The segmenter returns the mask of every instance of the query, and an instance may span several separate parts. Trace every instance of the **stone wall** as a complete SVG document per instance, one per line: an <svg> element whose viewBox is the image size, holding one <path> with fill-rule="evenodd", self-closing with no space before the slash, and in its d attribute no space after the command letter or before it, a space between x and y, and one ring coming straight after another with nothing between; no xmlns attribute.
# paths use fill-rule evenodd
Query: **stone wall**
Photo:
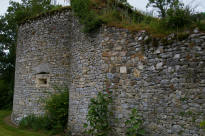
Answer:
<svg viewBox="0 0 205 136"><path fill-rule="evenodd" d="M199 124L205 117L205 34L195 31L185 35L171 35L162 39L151 38L145 31L135 32L129 32L128 30L103 26L98 32L90 34L84 34L78 21L69 11L65 11L46 17L37 19L31 22L20 26L18 36L14 104L12 120L16 121L29 114L34 113L38 115L44 113L39 100L48 95L44 91L45 89L53 91L50 85L57 82L69 86L69 108L68 127L73 135L82 135L84 130L83 125L86 121L87 110L90 98L95 97L98 92L107 89L112 92L113 98L112 109L115 115L111 119L113 123L114 135L125 135L125 123L132 108L136 108L143 117L145 127L149 136L205 136L204 131L200 129ZM48 79L49 86L37 86L41 81L35 82L36 78L41 78Z"/></svg>
<svg viewBox="0 0 205 136"><path fill-rule="evenodd" d="M144 31L133 33L123 29L104 27L101 35L103 40L99 46L103 46L103 52L102 54L106 69L105 72L110 83L110 89L113 93L114 102L112 106L116 107L113 109L115 117L120 122L116 122L115 127L117 134L123 135L125 131L125 122L132 108L136 108L143 117L145 122L144 126L147 130L149 136L174 136L178 135L187 136L203 136L205 133L200 129L199 125L205 116L205 34L197 31L193 34L187 35L184 40L180 41L176 40L178 36L171 35L164 39L156 39L152 38Z"/></svg>
<svg viewBox="0 0 205 136"><path fill-rule="evenodd" d="M103 91L104 88L105 74L103 73L102 66L104 62L102 58L102 46L99 46L99 42L101 41L101 37L98 33L94 33L91 35L87 35L82 32L82 27L79 23L77 19L73 18L72 29L72 43L70 49L70 65L70 74L71 82L69 92L69 118L68 124L69 128L73 134L74 135L79 135L83 133L84 129L83 130L83 125L86 121L86 117L88 108L88 105L90 101L90 98L95 97L99 91Z"/></svg>
<svg viewBox="0 0 205 136"><path fill-rule="evenodd" d="M55 15L39 18L36 20L26 24L19 26L18 37L18 41L16 55L16 60L15 83L15 89L13 105L13 109L12 118L15 123L17 123L24 117L30 114L40 115L44 113L42 102L49 94L54 92L54 86L67 86L69 80L68 75L69 59L69 44L71 39L70 36L71 23L68 23L70 18L70 12L65 11L61 13L56 13Z"/></svg>

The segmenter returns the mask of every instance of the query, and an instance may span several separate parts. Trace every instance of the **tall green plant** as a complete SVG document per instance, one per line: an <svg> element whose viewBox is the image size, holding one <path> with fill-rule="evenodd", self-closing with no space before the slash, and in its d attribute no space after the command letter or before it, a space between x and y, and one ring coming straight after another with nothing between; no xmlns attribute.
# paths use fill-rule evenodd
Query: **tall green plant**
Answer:
<svg viewBox="0 0 205 136"><path fill-rule="evenodd" d="M91 134L93 136L108 136L111 130L111 128L109 118L111 115L111 113L108 108L112 101L111 96L108 94L104 94L100 92L99 92L96 98L92 98L89 105L88 110L87 120L88 124L84 124L84 127L88 129L85 131L89 134Z"/></svg>
<svg viewBox="0 0 205 136"><path fill-rule="evenodd" d="M55 126L56 125L60 125L64 127L62 128L65 128L67 123L68 111L68 107L69 107L68 103L69 97L69 93L68 88L64 88L62 89L61 90L61 91L55 94L51 95L51 97L45 101L47 102L46 103L45 108L48 115L51 120L53 125Z"/></svg>
<svg viewBox="0 0 205 136"><path fill-rule="evenodd" d="M142 118L138 113L136 109L132 109L129 119L125 122L127 129L126 135L129 136L144 136L145 134L145 132L143 128L143 122Z"/></svg>

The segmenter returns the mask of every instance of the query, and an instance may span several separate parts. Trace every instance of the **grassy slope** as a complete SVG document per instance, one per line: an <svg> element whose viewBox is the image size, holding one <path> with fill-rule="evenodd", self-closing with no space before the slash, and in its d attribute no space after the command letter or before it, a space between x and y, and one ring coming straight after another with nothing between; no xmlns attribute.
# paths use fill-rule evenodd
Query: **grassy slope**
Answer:
<svg viewBox="0 0 205 136"><path fill-rule="evenodd" d="M48 136L48 134L46 134L35 132L30 131L17 128L15 128L11 126L10 126L4 122L4 118L10 115L10 111L2 111L1 109L0 114L0 136Z"/></svg>

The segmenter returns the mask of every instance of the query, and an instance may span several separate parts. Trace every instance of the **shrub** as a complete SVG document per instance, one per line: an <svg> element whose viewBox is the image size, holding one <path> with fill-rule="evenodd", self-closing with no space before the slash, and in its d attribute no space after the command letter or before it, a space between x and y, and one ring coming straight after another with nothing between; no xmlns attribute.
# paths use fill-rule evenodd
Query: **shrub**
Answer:
<svg viewBox="0 0 205 136"><path fill-rule="evenodd" d="M143 125L143 121L142 118L138 113L136 109L133 109L131 112L129 119L125 122L127 129L126 135L129 136L144 136L145 134L145 132L142 125Z"/></svg>
<svg viewBox="0 0 205 136"><path fill-rule="evenodd" d="M84 25L84 29L83 27L84 32L90 32L95 30L99 27L101 26L102 22L97 15L95 11L94 13L91 9L91 5L92 7L93 2L90 1L92 0L71 0L71 4L72 8L74 11L75 15L79 17L80 22Z"/></svg>
<svg viewBox="0 0 205 136"><path fill-rule="evenodd" d="M165 19L164 17L166 27L171 28L182 28L182 27L190 25L192 22L191 16L191 12L189 8L180 8L174 9L172 8L167 11L167 15Z"/></svg>
<svg viewBox="0 0 205 136"><path fill-rule="evenodd" d="M59 133L63 132L63 131L66 127L68 115L68 99L69 101L68 89L66 88L63 90L62 90L58 93L51 95L51 97L45 101L46 105L45 107L46 111L46 113L44 116L40 116L30 115L22 119L19 124L21 128L24 128L38 130L47 130L52 131L53 134Z"/></svg>
<svg viewBox="0 0 205 136"><path fill-rule="evenodd" d="M50 120L53 129L62 130L66 127L68 116L68 109L69 105L68 104L69 96L68 89L66 88L63 89L65 90L60 89L62 90L58 93L51 95L52 96L48 99L47 99L45 108L48 116L51 121ZM61 129L60 127L61 125Z"/></svg>
<svg viewBox="0 0 205 136"><path fill-rule="evenodd" d="M84 124L84 127L87 128L86 133L96 136L107 136L111 130L110 122L109 121L109 117L111 114L108 107L111 103L112 101L110 96L108 95L110 94L104 94L100 92L99 92L96 98L92 98L90 101L90 106L89 104L88 111L87 120L88 124ZM89 128L88 126L89 124Z"/></svg>

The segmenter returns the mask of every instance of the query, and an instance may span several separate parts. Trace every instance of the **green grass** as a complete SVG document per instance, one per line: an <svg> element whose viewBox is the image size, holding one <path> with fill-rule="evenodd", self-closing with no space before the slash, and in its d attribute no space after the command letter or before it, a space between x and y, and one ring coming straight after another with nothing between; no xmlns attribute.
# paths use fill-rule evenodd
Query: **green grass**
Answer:
<svg viewBox="0 0 205 136"><path fill-rule="evenodd" d="M16 128L7 124L4 120L5 118L11 114L11 112L10 111L0 110L0 136L47 136L49 135L45 133L35 132L27 130Z"/></svg>

